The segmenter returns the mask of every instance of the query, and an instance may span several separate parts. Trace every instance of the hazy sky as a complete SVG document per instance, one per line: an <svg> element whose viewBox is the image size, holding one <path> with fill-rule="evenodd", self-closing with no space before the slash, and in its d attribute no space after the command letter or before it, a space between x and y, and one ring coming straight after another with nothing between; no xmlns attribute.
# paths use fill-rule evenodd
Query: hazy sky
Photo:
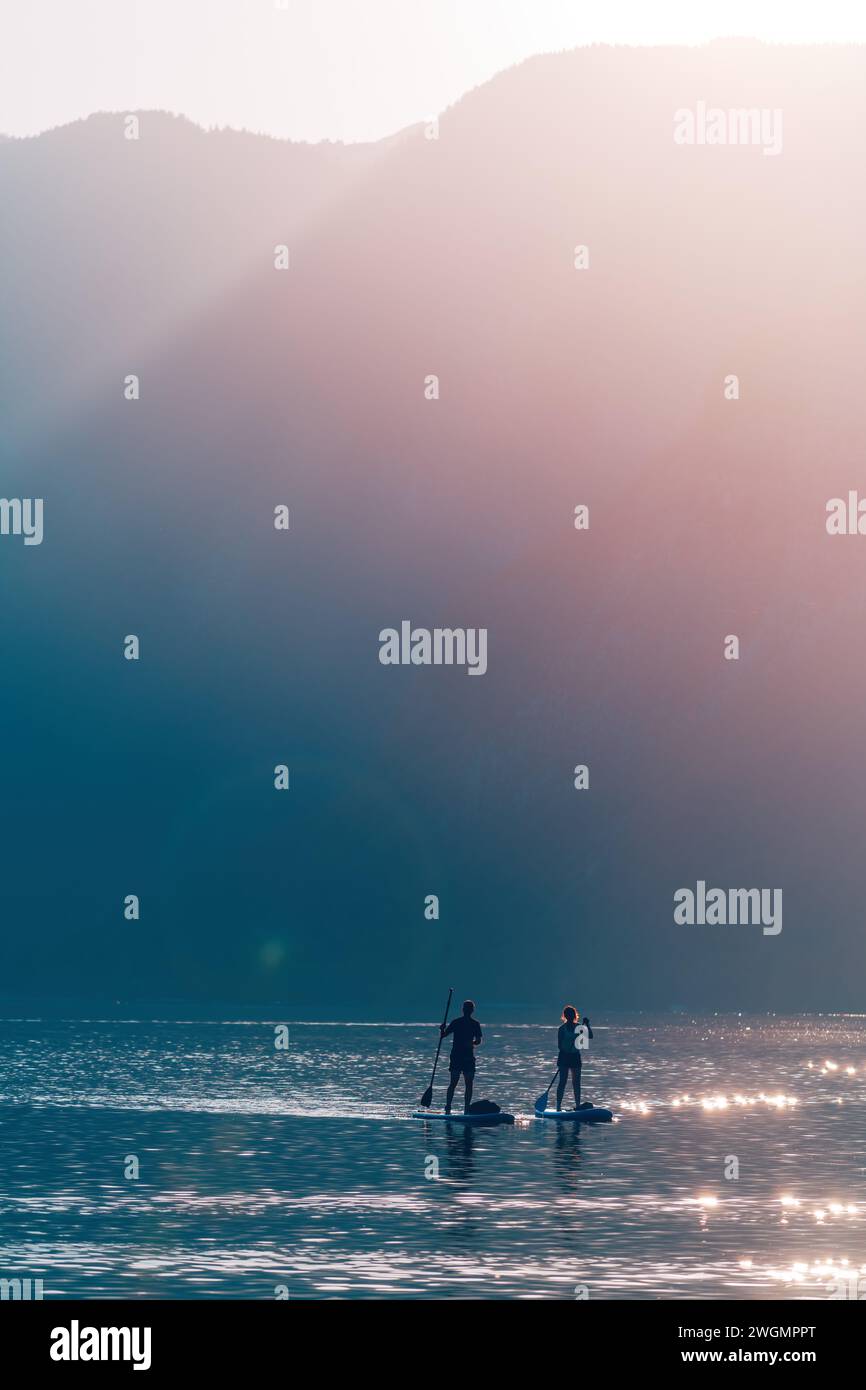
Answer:
<svg viewBox="0 0 866 1390"><path fill-rule="evenodd" d="M590 43L699 43L720 36L743 35L781 42L866 40L866 10L846 0L783 4L778 0L730 0L722 6L683 0L608 2L594 6L570 0L291 0L5 0L0 11L0 132L25 136L103 110L158 108L185 114L202 125L232 125L308 141L377 139L436 113L502 69L532 54Z"/></svg>

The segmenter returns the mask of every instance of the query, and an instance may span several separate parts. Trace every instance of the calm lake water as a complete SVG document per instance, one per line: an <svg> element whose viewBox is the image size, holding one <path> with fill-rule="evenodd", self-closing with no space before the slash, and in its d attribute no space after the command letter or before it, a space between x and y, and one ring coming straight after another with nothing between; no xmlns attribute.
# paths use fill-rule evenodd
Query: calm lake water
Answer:
<svg viewBox="0 0 866 1390"><path fill-rule="evenodd" d="M293 1297L571 1299L585 1285L589 1298L826 1299L837 1276L861 1270L866 1294L866 1017L756 1018L629 1017L593 1019L595 1037L584 1071L584 1097L614 1109L616 1123L596 1127L558 1126L531 1118L532 1101L552 1074L556 1026L486 1024L475 1097L490 1096L519 1117L516 1125L472 1131L413 1121L409 1114L428 1080L437 1029L429 1024L291 1024L287 1051L275 1051L273 1024L0 1020L0 1277L43 1278L45 1297L273 1298L280 1285ZM139 1160L138 1180L123 1175L130 1154Z"/></svg>

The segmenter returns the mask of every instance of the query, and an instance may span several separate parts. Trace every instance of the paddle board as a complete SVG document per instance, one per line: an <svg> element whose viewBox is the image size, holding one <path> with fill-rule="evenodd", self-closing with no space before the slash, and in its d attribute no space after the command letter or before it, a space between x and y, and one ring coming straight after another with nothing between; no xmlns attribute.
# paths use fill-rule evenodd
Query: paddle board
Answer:
<svg viewBox="0 0 866 1390"><path fill-rule="evenodd" d="M422 1110L413 1112L413 1118L442 1121L460 1124L485 1125L514 1124L514 1115L505 1112L491 1113L468 1113L458 1112L448 1113Z"/></svg>

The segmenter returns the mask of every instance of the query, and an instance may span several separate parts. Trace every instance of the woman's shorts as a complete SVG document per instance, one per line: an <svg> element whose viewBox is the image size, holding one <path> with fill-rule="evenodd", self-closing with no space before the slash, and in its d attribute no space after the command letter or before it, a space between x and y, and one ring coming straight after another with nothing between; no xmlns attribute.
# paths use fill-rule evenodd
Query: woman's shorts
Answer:
<svg viewBox="0 0 866 1390"><path fill-rule="evenodd" d="M580 1055L568 1054L560 1054L558 1062L558 1070L565 1073L575 1070L580 1070L582 1066L582 1059Z"/></svg>

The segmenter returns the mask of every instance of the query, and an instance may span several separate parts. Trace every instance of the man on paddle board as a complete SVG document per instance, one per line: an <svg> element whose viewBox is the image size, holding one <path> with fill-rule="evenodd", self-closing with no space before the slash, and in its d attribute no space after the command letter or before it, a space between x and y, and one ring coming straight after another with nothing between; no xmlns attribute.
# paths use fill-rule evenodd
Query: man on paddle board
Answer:
<svg viewBox="0 0 866 1390"><path fill-rule="evenodd" d="M448 1026L439 1025L442 1038L451 1035L453 1039L449 1065L450 1081L446 1096L445 1113L450 1113L455 1090L462 1074L464 1081L464 1113L468 1112L471 1103L476 1065L475 1060L475 1049L482 1044L482 1028L473 1016L475 1007L474 1000L465 1000L462 1006L462 1015L452 1020Z"/></svg>
<svg viewBox="0 0 866 1390"><path fill-rule="evenodd" d="M560 1073L557 1088L556 1109L560 1111L569 1074L571 1078L576 1109L580 1108L581 1092L582 1050L593 1036L588 1017L584 1017L581 1025L578 1024L578 1015L574 1006L566 1005L562 1012L562 1022L558 1031L558 1055L557 1066Z"/></svg>

